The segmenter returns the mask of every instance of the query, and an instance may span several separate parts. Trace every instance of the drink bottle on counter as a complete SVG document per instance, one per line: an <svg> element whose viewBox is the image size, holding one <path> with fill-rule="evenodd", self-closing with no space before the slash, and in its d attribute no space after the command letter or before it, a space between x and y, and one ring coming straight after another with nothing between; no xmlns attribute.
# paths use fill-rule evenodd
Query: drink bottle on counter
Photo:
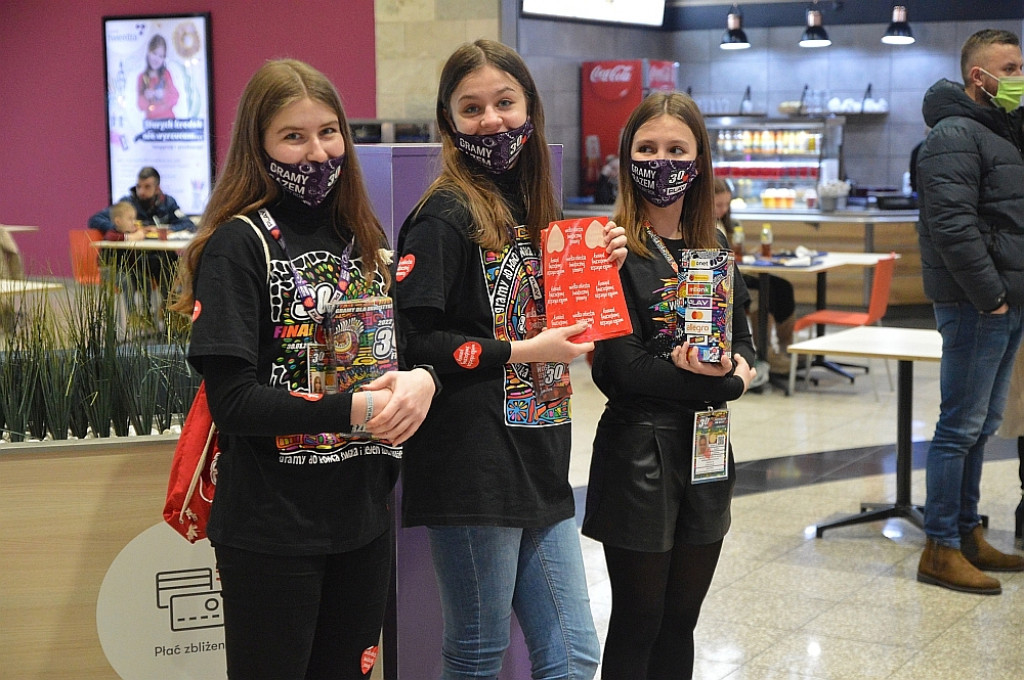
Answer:
<svg viewBox="0 0 1024 680"><path fill-rule="evenodd" d="M763 223L760 238L760 258L766 260L771 258L772 251L773 235L770 223Z"/></svg>
<svg viewBox="0 0 1024 680"><path fill-rule="evenodd" d="M735 260L738 263L742 261L744 246L745 235L742 225L737 224L733 229L732 236L732 248Z"/></svg>

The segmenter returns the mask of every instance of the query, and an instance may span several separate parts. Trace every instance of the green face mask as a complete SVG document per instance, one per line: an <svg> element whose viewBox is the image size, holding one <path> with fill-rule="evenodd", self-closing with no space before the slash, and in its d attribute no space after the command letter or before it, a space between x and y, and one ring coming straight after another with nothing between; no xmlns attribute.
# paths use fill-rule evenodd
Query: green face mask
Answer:
<svg viewBox="0 0 1024 680"><path fill-rule="evenodd" d="M996 94L993 95L982 88L985 93L992 97L992 102L1009 113L1015 110L1021 106L1021 102L1024 97L1024 76L1015 76L997 77L983 69L979 69L983 72L998 81L998 88Z"/></svg>

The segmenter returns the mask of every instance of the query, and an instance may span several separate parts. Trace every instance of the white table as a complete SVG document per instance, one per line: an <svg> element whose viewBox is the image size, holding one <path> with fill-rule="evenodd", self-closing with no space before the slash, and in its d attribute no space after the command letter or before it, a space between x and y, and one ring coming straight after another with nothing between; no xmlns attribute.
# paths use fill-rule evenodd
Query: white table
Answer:
<svg viewBox="0 0 1024 680"><path fill-rule="evenodd" d="M11 233L18 232L33 232L39 230L39 226L19 225L14 225L0 224L0 230L6 231Z"/></svg>
<svg viewBox="0 0 1024 680"><path fill-rule="evenodd" d="M769 285L768 276L773 275L785 277L791 274L816 274L816 300L815 305L817 310L825 309L827 305L827 272L832 269L851 266L865 268L875 266L882 259L890 256L885 253L839 252L831 252L813 259L812 264L805 266L789 266L756 262L739 264L739 268L742 273L759 275L758 308L758 337L756 337L758 358L768 362L768 349L770 341L768 330ZM816 332L818 336L823 336L825 329L824 325L817 325ZM792 383L788 389L792 392Z"/></svg>
<svg viewBox="0 0 1024 680"><path fill-rule="evenodd" d="M897 452L896 476L897 490L895 503L861 503L861 513L815 526L819 539L827 529L891 518L903 518L923 529L923 509L911 502L910 493L912 462L912 444L911 431L913 400L913 361L941 361L942 339L938 331L932 330L869 326L863 326L817 337L790 345L788 349L791 355L789 382L790 394L794 390L798 354L889 359L898 361Z"/></svg>
<svg viewBox="0 0 1024 680"><path fill-rule="evenodd" d="M62 284L53 282L34 281L15 279L0 279L0 295L17 295L35 292L57 290L63 288Z"/></svg>
<svg viewBox="0 0 1024 680"><path fill-rule="evenodd" d="M172 238L165 240L149 238L132 241L111 241L102 239L92 242L92 246L99 249L171 252L178 252L186 249L192 239Z"/></svg>

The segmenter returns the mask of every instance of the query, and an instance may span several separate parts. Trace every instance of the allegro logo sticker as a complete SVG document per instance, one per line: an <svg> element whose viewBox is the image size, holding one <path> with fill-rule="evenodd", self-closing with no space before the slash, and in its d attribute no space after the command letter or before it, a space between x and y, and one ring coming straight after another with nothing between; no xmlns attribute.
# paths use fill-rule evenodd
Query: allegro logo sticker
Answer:
<svg viewBox="0 0 1024 680"><path fill-rule="evenodd" d="M453 355L456 362L459 366L468 369L474 369L478 367L480 362L480 356L482 352L481 344L471 341L465 343L459 347Z"/></svg>
<svg viewBox="0 0 1024 680"><path fill-rule="evenodd" d="M201 313L202 309L201 303L198 299L194 301L194 306L192 315L191 319L193 323L198 319Z"/></svg>
<svg viewBox="0 0 1024 680"><path fill-rule="evenodd" d="M400 259L396 271L396 280L401 281L414 269L415 263L415 255L410 253Z"/></svg>

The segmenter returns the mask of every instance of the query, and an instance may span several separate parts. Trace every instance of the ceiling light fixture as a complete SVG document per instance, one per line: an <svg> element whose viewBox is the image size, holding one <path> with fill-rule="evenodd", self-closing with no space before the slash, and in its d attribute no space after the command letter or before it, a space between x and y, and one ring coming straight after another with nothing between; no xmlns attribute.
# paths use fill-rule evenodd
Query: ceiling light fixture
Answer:
<svg viewBox="0 0 1024 680"><path fill-rule="evenodd" d="M831 41L822 24L822 14L817 8L817 0L815 0L811 8L807 10L806 17L807 27L803 33L799 42L799 47L810 48L826 47L831 45Z"/></svg>
<svg viewBox="0 0 1024 680"><path fill-rule="evenodd" d="M728 14L727 19L727 28L721 39L720 48L724 50L735 50L746 49L750 47L749 41L742 27L742 15L739 10L738 5L734 3L732 9Z"/></svg>
<svg viewBox="0 0 1024 680"><path fill-rule="evenodd" d="M908 15L906 7L902 5L894 5L892 12L892 21L881 40L882 43L893 45L906 45L913 44L915 41L908 22Z"/></svg>

